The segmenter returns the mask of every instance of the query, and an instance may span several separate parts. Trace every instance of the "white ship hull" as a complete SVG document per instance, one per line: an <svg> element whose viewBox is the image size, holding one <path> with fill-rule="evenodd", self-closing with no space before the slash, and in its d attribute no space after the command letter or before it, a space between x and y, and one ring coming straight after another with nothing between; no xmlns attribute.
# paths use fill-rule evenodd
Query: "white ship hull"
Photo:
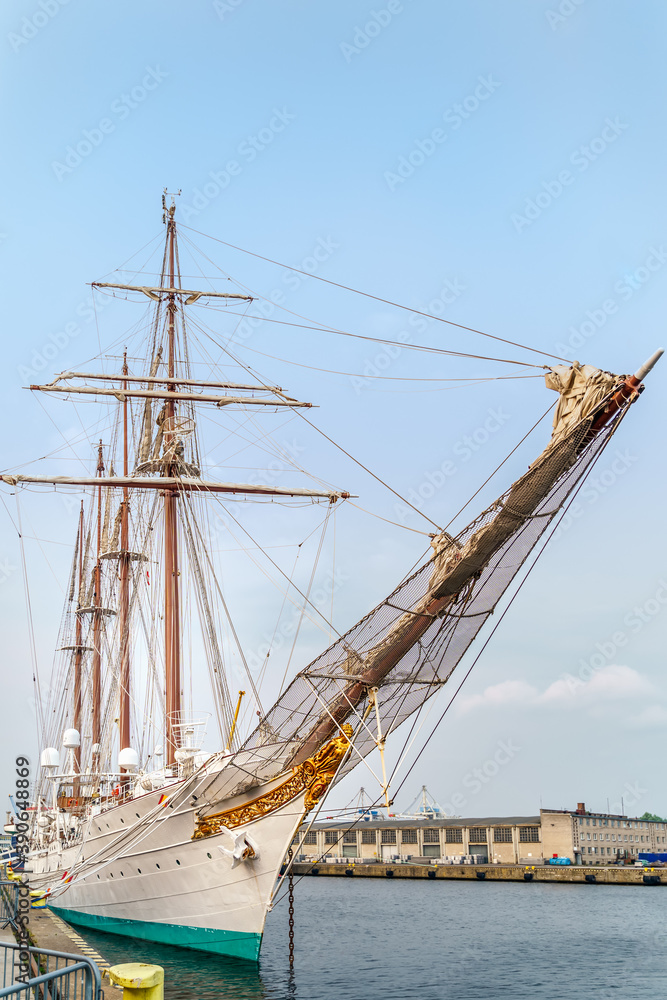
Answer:
<svg viewBox="0 0 667 1000"><path fill-rule="evenodd" d="M182 783L135 798L90 818L81 844L63 849L54 843L48 851L35 852L31 859L31 888L49 890L49 907L72 923L131 937L252 960L257 960L269 904L285 854L304 815L304 791L253 821L233 829L232 834L246 833L256 850L256 856L236 863L221 848L229 850L235 845L228 831L192 840L196 827L195 807L191 804L192 783ZM221 811L263 798L281 784L274 781L218 804ZM142 823L142 816L159 810L148 823ZM158 804L161 795L170 795L164 807Z"/></svg>

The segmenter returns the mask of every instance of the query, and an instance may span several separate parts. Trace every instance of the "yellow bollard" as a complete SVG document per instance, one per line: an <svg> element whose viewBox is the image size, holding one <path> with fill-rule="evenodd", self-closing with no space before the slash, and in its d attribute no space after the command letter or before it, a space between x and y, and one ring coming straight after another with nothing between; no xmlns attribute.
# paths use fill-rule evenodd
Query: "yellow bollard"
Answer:
<svg viewBox="0 0 667 1000"><path fill-rule="evenodd" d="M143 963L128 963L110 967L108 972L111 983L123 987L123 1000L163 1000L164 994L164 969L160 966Z"/></svg>

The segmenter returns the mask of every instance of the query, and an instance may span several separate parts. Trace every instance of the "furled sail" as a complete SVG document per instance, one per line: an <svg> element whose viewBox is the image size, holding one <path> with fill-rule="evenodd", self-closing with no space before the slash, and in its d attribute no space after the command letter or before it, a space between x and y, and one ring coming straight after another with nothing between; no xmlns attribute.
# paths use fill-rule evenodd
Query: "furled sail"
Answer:
<svg viewBox="0 0 667 1000"><path fill-rule="evenodd" d="M444 532L433 538L433 556L366 617L297 675L237 754L227 775L222 771L220 786L246 775L237 788L246 788L306 759L347 721L355 725L355 752L349 755L339 778L375 747L375 716L367 711L375 688L385 736L424 704L447 680L491 614L539 539L586 475L609 440L624 412L615 401L628 380L575 363L572 369L558 367L547 374L547 386L560 392L550 443L521 479L454 538Z"/></svg>

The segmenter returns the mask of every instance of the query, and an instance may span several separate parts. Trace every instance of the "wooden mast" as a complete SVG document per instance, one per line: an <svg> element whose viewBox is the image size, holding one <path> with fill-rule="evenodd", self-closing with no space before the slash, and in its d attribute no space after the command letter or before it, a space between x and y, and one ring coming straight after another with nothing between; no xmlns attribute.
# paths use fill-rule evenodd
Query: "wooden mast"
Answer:
<svg viewBox="0 0 667 1000"><path fill-rule="evenodd" d="M119 565L120 581L119 618L120 640L120 694L119 717L119 751L130 746L130 660L129 635L129 488L124 485L121 509L121 523ZM124 395L122 404L123 408L123 462L124 478L129 476L128 446L128 400ZM128 375L127 356L125 351L122 374ZM123 380L123 388L127 388L127 382Z"/></svg>
<svg viewBox="0 0 667 1000"><path fill-rule="evenodd" d="M97 526L96 559L94 575L93 600L93 648L92 671L92 742L93 746L101 744L101 736L101 621L102 617L101 604L101 541L102 519L102 486L97 487ZM100 440L98 448L98 458L97 471L98 477L103 476L105 469L103 459L102 441ZM99 762L99 754L93 754L93 771Z"/></svg>
<svg viewBox="0 0 667 1000"><path fill-rule="evenodd" d="M79 735L79 740L81 739L82 700L82 674L83 644L81 615L77 613L75 629L74 668L73 701L73 727ZM83 501L81 501L79 520L79 531L78 574L79 586L77 596L77 610L81 608L81 599L82 589L84 585L83 576L84 516ZM79 775L81 768L81 746L79 742L79 746L74 749L74 770ZM75 788L75 795L79 794Z"/></svg>
<svg viewBox="0 0 667 1000"><path fill-rule="evenodd" d="M166 765L174 764L180 731L176 726L180 722L181 698L180 631L178 536L177 490L164 491L164 542L165 568L164 572L165 612L166 736ZM174 432L176 405L173 398L167 398L165 406L165 425L164 443L166 459L164 472L165 478L178 476L178 467L173 460ZM168 370L169 386L174 385L176 361L175 326L176 308L176 297L173 291L168 296ZM167 232L169 260L169 288L175 289L175 204L168 209Z"/></svg>

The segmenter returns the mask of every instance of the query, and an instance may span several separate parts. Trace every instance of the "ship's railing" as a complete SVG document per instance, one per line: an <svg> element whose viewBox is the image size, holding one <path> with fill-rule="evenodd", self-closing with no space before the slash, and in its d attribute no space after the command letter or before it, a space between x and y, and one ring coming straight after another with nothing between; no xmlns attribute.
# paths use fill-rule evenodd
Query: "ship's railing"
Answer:
<svg viewBox="0 0 667 1000"><path fill-rule="evenodd" d="M0 998L14 997L20 1000L103 1000L100 969L87 957L33 947L25 949L17 944L1 943L0 948L0 968L1 978Z"/></svg>
<svg viewBox="0 0 667 1000"><path fill-rule="evenodd" d="M11 926L15 929L19 900L19 883L15 881L0 879L0 929Z"/></svg>

